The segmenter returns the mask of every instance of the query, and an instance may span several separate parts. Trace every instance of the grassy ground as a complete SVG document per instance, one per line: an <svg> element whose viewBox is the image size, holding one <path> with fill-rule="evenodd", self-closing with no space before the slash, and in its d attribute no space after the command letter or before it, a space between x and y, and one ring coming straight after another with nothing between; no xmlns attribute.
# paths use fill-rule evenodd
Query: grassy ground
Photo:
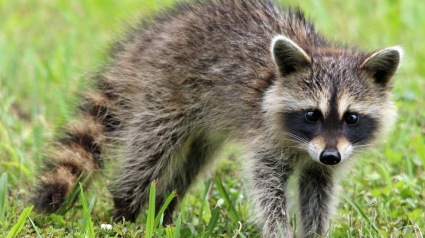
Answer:
<svg viewBox="0 0 425 238"><path fill-rule="evenodd" d="M33 237L84 236L84 229L94 232L99 237L127 237L144 236L153 229L152 216L142 215L137 224L112 225L111 230L102 228L100 224L111 224L112 201L106 188L108 181L98 182L86 195L87 207L81 199L67 214L45 216L26 210L20 220L19 216L32 204L28 200L32 193L36 170L46 142L51 138L55 127L70 119L74 108L75 93L84 88L84 73L89 72L102 62L102 56L108 44L122 31L124 24L134 22L140 16L157 10L159 6L170 1L144 0L140 1L124 0L67 1L63 0L0 0L0 173L4 174L0 180L0 232L5 236L23 228L18 236ZM399 118L396 128L382 147L376 148L358 158L359 162L348 174L344 174L341 202L331 224L330 237L421 237L425 230L425 193L423 189L425 181L425 117L424 106L425 44L422 31L425 24L425 5L413 0L342 1L330 0L287 0L294 5L296 1L315 21L317 27L327 35L353 43L370 50L396 45L402 45L406 53L393 90L399 111ZM228 155L237 156L230 146L221 156L223 160L215 173L223 181L224 189L220 189L219 183L213 179L211 198L202 203L207 186L201 181L184 200L172 226L153 231L165 237L173 237L172 232L178 233L183 237L197 236L226 237L255 237L259 233L248 221L248 206L240 190L241 182L237 178L237 165ZM95 205L90 213L90 201ZM230 209L228 198L235 209ZM202 209L204 213L201 220L199 215Z"/></svg>

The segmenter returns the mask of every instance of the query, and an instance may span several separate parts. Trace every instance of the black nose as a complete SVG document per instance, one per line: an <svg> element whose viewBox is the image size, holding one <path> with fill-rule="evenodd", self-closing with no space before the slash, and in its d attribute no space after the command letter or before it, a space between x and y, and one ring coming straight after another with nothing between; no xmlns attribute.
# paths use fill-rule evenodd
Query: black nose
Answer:
<svg viewBox="0 0 425 238"><path fill-rule="evenodd" d="M341 157L339 152L337 150L333 150L327 149L323 151L320 156L320 162L327 165L333 165L337 164L341 161Z"/></svg>

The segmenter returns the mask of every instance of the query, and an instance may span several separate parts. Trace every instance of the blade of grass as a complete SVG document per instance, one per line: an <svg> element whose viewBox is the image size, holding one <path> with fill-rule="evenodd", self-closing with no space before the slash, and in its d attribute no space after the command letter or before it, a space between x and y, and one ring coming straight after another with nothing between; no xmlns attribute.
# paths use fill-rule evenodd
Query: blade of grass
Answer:
<svg viewBox="0 0 425 238"><path fill-rule="evenodd" d="M215 183L219 192L225 203L227 207L229 212L229 216L230 216L232 220L235 224L242 220L240 218L240 217L230 200L230 199L219 177L217 176L215 176Z"/></svg>
<svg viewBox="0 0 425 238"><path fill-rule="evenodd" d="M343 192L343 195L345 199L360 215L370 224L371 224L372 228L382 237L382 235L379 230L374 223L372 223L368 216L365 213L360 207L357 203L356 203L350 198L345 194Z"/></svg>
<svg viewBox="0 0 425 238"><path fill-rule="evenodd" d="M151 185L150 189L149 200L149 204L147 220L146 226L146 230L145 237L147 238L151 238L153 234L154 227L155 211L155 201L156 187L156 183L158 183L154 180Z"/></svg>
<svg viewBox="0 0 425 238"><path fill-rule="evenodd" d="M375 163L375 165L379 168L380 174L383 178L386 183L386 187L389 188L393 187L392 186L392 180L388 169L384 167L385 166L379 163Z"/></svg>
<svg viewBox="0 0 425 238"><path fill-rule="evenodd" d="M220 212L220 207L216 207L213 211L208 225L207 228L207 233L202 237L205 238L211 237L212 232L216 226L217 223L219 218Z"/></svg>
<svg viewBox="0 0 425 238"><path fill-rule="evenodd" d="M87 182L91 175L91 173L90 173L86 176L85 177L83 172L77 179L71 191L70 195L68 195L64 203L59 209L56 213L59 215L63 215L67 213L72 207L72 205L78 194L79 193L81 193L80 186L81 183L84 187L84 184Z"/></svg>
<svg viewBox="0 0 425 238"><path fill-rule="evenodd" d="M18 233L21 231L24 226L26 219L30 213L33 208L33 206L27 208L26 207L20 216L17 222L12 228L9 233L8 232L7 238L10 238L17 237Z"/></svg>
<svg viewBox="0 0 425 238"><path fill-rule="evenodd" d="M203 237L202 238L206 236L206 227L204 226L202 226L202 232L200 234L202 235L199 237Z"/></svg>
<svg viewBox="0 0 425 238"><path fill-rule="evenodd" d="M29 215L28 218L36 233L38 238L43 238L39 233L36 226L30 217Z"/></svg>
<svg viewBox="0 0 425 238"><path fill-rule="evenodd" d="M85 235L87 227L88 225L89 230L87 236L89 238L95 238L94 229L93 224L90 217L92 210L94 206L95 198L95 196L92 198L90 203L89 207L87 207L87 203L84 194L83 189L81 183L80 185L81 199L82 201L84 217L81 230L81 236L84 237L85 237Z"/></svg>
<svg viewBox="0 0 425 238"><path fill-rule="evenodd" d="M168 238L173 238L174 236L174 232L175 228L173 227L167 227L165 228L166 236Z"/></svg>
<svg viewBox="0 0 425 238"><path fill-rule="evenodd" d="M157 228L161 220L163 214L170 203L176 196L176 191L173 191L168 197L158 213L155 219L154 223L153 228Z"/></svg>
<svg viewBox="0 0 425 238"><path fill-rule="evenodd" d="M7 185L8 187L7 173L3 173L0 179L0 222L2 222L5 220L7 209Z"/></svg>
<svg viewBox="0 0 425 238"><path fill-rule="evenodd" d="M199 223L203 223L203 209L207 195L209 188L211 185L211 181L212 183L211 179L208 179L206 183L205 184L205 188L203 194L202 200L199 213L198 217L199 221Z"/></svg>
<svg viewBox="0 0 425 238"><path fill-rule="evenodd" d="M161 215L159 223L158 232L158 234L162 234L163 232L164 227L163 227L162 223L163 225L163 215Z"/></svg>
<svg viewBox="0 0 425 238"><path fill-rule="evenodd" d="M180 214L177 221L175 230L173 238L178 238L180 237L181 223L181 214Z"/></svg>
<svg viewBox="0 0 425 238"><path fill-rule="evenodd" d="M278 228L281 238L284 238L284 234L280 223L277 221L276 220Z"/></svg>

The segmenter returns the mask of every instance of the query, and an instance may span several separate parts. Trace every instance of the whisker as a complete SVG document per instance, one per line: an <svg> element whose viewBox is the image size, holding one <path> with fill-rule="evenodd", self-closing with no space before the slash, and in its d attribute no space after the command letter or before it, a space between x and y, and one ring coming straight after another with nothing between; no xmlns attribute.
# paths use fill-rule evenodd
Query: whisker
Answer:
<svg viewBox="0 0 425 238"><path fill-rule="evenodd" d="M358 138L354 141L352 143L353 145L363 140L365 138L363 137L370 134L367 132L365 133L364 133L358 136Z"/></svg>
<svg viewBox="0 0 425 238"><path fill-rule="evenodd" d="M305 136L302 136L288 132L284 132L284 134L289 136L300 141L300 142L309 143L309 141L306 137L305 139Z"/></svg>
<svg viewBox="0 0 425 238"><path fill-rule="evenodd" d="M297 146L287 146L290 148L296 148L305 150L309 150L308 149L307 147Z"/></svg>
<svg viewBox="0 0 425 238"><path fill-rule="evenodd" d="M294 139L285 137L283 137L278 138L281 139L294 142L299 143L305 145L309 144L308 143L308 142L301 140L298 138L292 138Z"/></svg>
<svg viewBox="0 0 425 238"><path fill-rule="evenodd" d="M361 145L355 145L354 144L353 149L364 147L365 147L373 145L374 144L365 144Z"/></svg>

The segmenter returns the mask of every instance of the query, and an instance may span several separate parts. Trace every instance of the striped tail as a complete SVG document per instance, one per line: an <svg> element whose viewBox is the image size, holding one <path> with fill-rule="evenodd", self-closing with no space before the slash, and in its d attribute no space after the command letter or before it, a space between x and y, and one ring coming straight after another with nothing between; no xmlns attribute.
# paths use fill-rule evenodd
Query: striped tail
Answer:
<svg viewBox="0 0 425 238"><path fill-rule="evenodd" d="M33 200L36 208L42 212L51 213L56 212L66 200L79 177L83 180L89 174L93 175L101 170L103 166L102 155L108 133L117 129L120 123L112 113L111 105L113 100L112 89L103 81L98 81L97 87L99 92L87 95L84 103L80 108L81 113L79 118L65 127L60 137L56 139L51 150L47 155L36 192Z"/></svg>

